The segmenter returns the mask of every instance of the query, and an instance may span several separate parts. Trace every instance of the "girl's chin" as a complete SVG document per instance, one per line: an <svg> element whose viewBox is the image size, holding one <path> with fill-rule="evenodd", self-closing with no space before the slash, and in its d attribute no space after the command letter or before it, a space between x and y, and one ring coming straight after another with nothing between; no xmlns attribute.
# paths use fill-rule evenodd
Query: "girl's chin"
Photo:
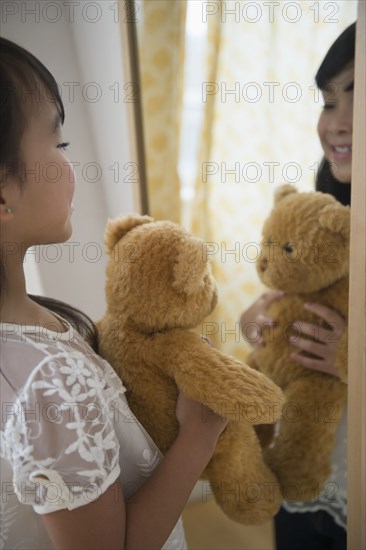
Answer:
<svg viewBox="0 0 366 550"><path fill-rule="evenodd" d="M333 175L340 183L349 184L350 184L351 180L352 172L351 167L344 167L344 168L338 165L334 171L332 168L332 164L331 166L331 170Z"/></svg>
<svg viewBox="0 0 366 550"><path fill-rule="evenodd" d="M62 238L61 236L59 242L62 243L66 241L71 238L73 232L73 228L71 224L71 222L69 222L65 228L63 232Z"/></svg>
<svg viewBox="0 0 366 550"><path fill-rule="evenodd" d="M340 173L336 173L338 174L333 174L333 175L339 183L347 185L350 185L351 183L351 174L349 173L342 174Z"/></svg>

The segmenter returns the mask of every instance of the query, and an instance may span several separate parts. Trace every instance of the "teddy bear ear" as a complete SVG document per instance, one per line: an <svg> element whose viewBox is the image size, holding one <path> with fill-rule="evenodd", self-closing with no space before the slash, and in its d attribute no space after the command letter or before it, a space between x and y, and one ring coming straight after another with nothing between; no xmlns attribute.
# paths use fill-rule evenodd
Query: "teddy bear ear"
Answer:
<svg viewBox="0 0 366 550"><path fill-rule="evenodd" d="M143 224L150 223L154 221L154 219L148 216L134 215L129 215L127 216L108 220L105 232L104 239L105 244L108 252L112 252L115 246L120 239L131 230L136 227Z"/></svg>
<svg viewBox="0 0 366 550"><path fill-rule="evenodd" d="M299 193L298 192L297 188L292 185L288 184L284 184L276 189L274 195L274 204L276 204L286 196L290 194L297 193Z"/></svg>
<svg viewBox="0 0 366 550"><path fill-rule="evenodd" d="M185 293L187 295L194 295L199 289L204 287L205 283L204 279L208 272L209 266L203 240L190 236L182 241L182 245L179 250L179 255L174 266L174 281L172 286L179 292Z"/></svg>
<svg viewBox="0 0 366 550"><path fill-rule="evenodd" d="M322 209L318 219L321 226L329 230L334 233L339 234L345 239L349 239L350 235L350 208L341 204L335 200L334 204L329 204Z"/></svg>

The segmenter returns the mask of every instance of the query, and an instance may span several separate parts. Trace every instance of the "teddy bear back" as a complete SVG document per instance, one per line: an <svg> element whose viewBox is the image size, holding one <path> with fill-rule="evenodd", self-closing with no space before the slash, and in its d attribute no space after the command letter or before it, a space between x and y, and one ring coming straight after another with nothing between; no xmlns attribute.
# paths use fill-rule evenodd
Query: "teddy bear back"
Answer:
<svg viewBox="0 0 366 550"><path fill-rule="evenodd" d="M217 299L217 290L210 263L202 240L194 237L179 226L169 221L155 221L147 216L132 215L109 221L105 235L105 241L109 257L106 273L106 283L107 313L118 319L122 323L128 322L134 325L137 330L148 333L175 328L194 328L214 309Z"/></svg>
<svg viewBox="0 0 366 550"><path fill-rule="evenodd" d="M349 269L350 210L328 194L317 192L299 192L292 186L286 185L280 187L277 191L273 208L264 224L262 236L261 257L257 265L257 272L262 282L268 287L291 293L313 293L330 286L348 275Z"/></svg>

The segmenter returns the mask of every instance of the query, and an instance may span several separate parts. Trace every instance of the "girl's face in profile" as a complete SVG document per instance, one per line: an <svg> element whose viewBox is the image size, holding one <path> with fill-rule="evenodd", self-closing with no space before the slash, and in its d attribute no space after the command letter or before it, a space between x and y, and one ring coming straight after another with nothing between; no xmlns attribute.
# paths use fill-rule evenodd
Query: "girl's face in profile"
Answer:
<svg viewBox="0 0 366 550"><path fill-rule="evenodd" d="M73 208L72 203L75 187L75 176L73 167L64 153L64 149L67 144L63 144L59 115L55 104L49 102L38 106L36 112L29 119L21 141L22 161L22 170L26 180L22 189L15 181L4 188L4 196L7 192L7 201L14 211L12 223L8 225L9 235L14 242L20 241L25 245L57 243L66 241L72 234L71 216Z"/></svg>
<svg viewBox="0 0 366 550"><path fill-rule="evenodd" d="M354 62L348 65L328 83L327 89L322 91L324 102L324 106L318 122L318 132L320 140L325 156L330 163L332 172L335 178L342 183L351 183L352 155L353 102Z"/></svg>

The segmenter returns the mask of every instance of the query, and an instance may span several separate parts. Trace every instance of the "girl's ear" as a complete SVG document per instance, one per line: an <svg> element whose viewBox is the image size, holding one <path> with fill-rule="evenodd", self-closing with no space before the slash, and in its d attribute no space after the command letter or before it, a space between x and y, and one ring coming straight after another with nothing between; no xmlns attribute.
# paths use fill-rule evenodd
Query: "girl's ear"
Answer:
<svg viewBox="0 0 366 550"><path fill-rule="evenodd" d="M2 221L6 221L12 218L14 212L13 208L9 206L3 196L0 196L0 218Z"/></svg>
<svg viewBox="0 0 366 550"><path fill-rule="evenodd" d="M150 223L154 221L154 219L148 216L134 215L129 215L127 216L108 220L104 236L104 240L108 253L111 254L119 240L130 231L136 227L141 226L139 225Z"/></svg>

